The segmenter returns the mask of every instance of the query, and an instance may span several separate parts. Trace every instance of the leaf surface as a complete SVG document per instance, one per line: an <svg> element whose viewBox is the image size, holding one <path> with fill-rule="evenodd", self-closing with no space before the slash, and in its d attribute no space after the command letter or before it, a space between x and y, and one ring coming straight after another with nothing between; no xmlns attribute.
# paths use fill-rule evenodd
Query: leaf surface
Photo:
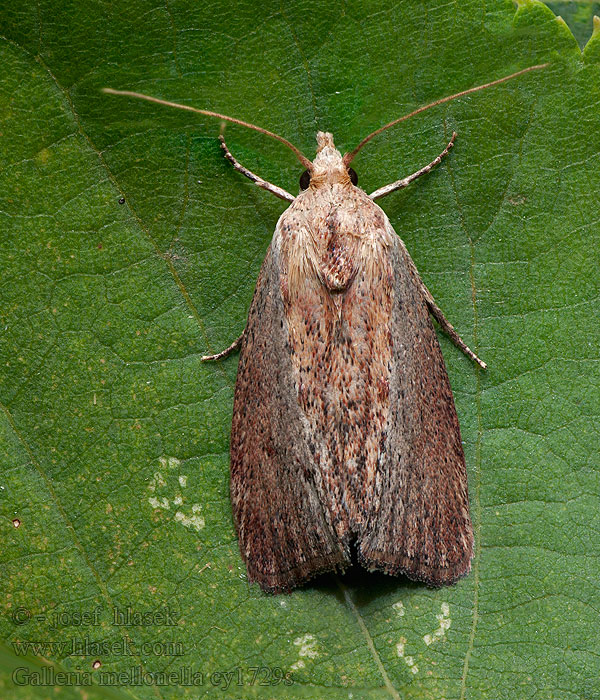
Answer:
<svg viewBox="0 0 600 700"><path fill-rule="evenodd" d="M598 311L600 34L594 34L582 53L568 28L539 2L383 3L191 3L42 3L11 3L2 10L0 100L0 296L0 507L2 512L0 694L2 698L254 698L599 698L598 581L600 515ZM289 596L270 597L246 582L231 520L228 492L228 443L237 358L206 366L199 357L224 348L241 333L262 260L283 205L235 173L219 152L217 121L100 93L102 87L130 89L236 116L282 134L311 157L317 129L333 131L340 150L350 150L371 130L423 104L547 60L550 68L428 111L374 139L352 164L367 192L429 163L457 130L457 145L442 167L381 203L447 317L490 367L481 373L445 339L441 340L462 424L477 545L472 574L454 587L435 591L406 581L354 571L339 583L327 577ZM244 165L295 194L301 168L284 146L230 125L227 144ZM40 657L56 672L76 674L39 686Z"/></svg>

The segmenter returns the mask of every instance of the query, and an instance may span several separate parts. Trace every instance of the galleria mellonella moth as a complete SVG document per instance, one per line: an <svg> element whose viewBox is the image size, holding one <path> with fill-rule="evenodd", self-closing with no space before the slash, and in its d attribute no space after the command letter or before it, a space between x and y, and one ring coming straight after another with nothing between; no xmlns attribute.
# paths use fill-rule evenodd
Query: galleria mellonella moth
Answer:
<svg viewBox="0 0 600 700"><path fill-rule="evenodd" d="M376 130L344 157L336 150L331 133L317 133L317 154L312 162L287 140L260 127L221 114L166 101L130 91L104 90L231 121L270 136L290 147L304 167L297 197L253 174L236 160L220 135L225 157L256 185L291 203L280 217L258 279L245 331L226 351L202 359L219 359L240 346L231 435L231 501L241 552L250 578L270 593L288 591L320 573L346 570L354 556L363 567L420 581L432 586L451 584L469 572L473 553L473 533L469 512L466 467L452 391L430 314L463 352L485 369L485 365L466 345L447 320L422 281L404 245L374 200L405 186L437 165L452 148L456 134L432 162L411 175L367 194L357 186L357 175L349 166L356 153L376 134L426 109L546 66L535 66L433 102Z"/></svg>

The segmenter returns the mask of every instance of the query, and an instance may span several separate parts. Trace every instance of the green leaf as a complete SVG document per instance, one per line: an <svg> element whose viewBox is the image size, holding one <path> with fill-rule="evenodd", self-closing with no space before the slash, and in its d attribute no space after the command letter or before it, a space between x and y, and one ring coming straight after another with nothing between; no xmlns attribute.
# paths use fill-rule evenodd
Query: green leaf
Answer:
<svg viewBox="0 0 600 700"><path fill-rule="evenodd" d="M549 0L545 4L557 15L562 17L571 29L582 50L588 42L593 29L594 20L594 16L600 14L600 2L589 0Z"/></svg>
<svg viewBox="0 0 600 700"><path fill-rule="evenodd" d="M1 16L0 138L1 304L0 312L1 610L0 696L5 700L64 697L197 698L600 698L598 638L600 528L598 299L600 78L598 32L581 53L569 29L539 2L383 3L196 3L186 0L163 3L29 3L7 2ZM233 528L228 493L228 442L237 359L203 365L200 356L226 347L242 330L260 266L283 204L245 180L221 157L217 121L100 93L102 87L130 89L236 116L282 134L311 156L317 129L333 130L339 149L348 150L377 127L430 101L548 60L552 66L428 111L376 138L354 161L367 192L429 163L456 129L458 144L441 167L382 203L437 300L464 338L490 365L482 373L443 337L441 341L462 422L477 543L472 573L454 587L434 591L407 581L354 571L340 583L324 577L289 596L270 597L247 583ZM295 194L301 169L289 150L258 134L228 125L228 146L245 165ZM41 686L40 667L76 674Z"/></svg>

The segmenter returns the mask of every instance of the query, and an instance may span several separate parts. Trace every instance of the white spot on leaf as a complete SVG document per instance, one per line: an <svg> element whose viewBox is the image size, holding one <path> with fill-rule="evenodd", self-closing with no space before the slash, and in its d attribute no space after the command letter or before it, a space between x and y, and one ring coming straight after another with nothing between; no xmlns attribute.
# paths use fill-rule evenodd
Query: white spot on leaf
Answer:
<svg viewBox="0 0 600 700"><path fill-rule="evenodd" d="M403 602L401 601L397 601L399 602L394 603L392 607L396 611L399 616L404 616L405 612L405 608Z"/></svg>
<svg viewBox="0 0 600 700"><path fill-rule="evenodd" d="M418 668L413 657L405 654L406 639L402 636L396 646L397 656L404 660L410 671L414 674L418 673ZM398 601L391 606L401 618L405 615L405 607L402 601Z"/></svg>
<svg viewBox="0 0 600 700"><path fill-rule="evenodd" d="M396 647L397 654L399 658L403 659L406 664L409 668L412 673L414 674L418 673L418 668L414 659L412 656L406 655L405 651L406 641L405 637L401 637Z"/></svg>
<svg viewBox="0 0 600 700"><path fill-rule="evenodd" d="M155 497L148 498L150 504L155 508L169 509L170 505L168 499L164 497L160 499Z"/></svg>
<svg viewBox="0 0 600 700"><path fill-rule="evenodd" d="M441 614L436 615L439 625L439 626L435 631L430 634L426 634L423 638L425 644L429 646L433 643L438 641L445 637L446 632L449 628L451 624L449 604L445 602L441 604Z"/></svg>
<svg viewBox="0 0 600 700"><path fill-rule="evenodd" d="M173 456L165 457L167 456L163 456L159 457L160 468L167 469L165 468L174 469L180 467L181 462L179 459Z"/></svg>
<svg viewBox="0 0 600 700"><path fill-rule="evenodd" d="M167 471L165 476L165 469L173 470L180 467L181 461L175 457L160 456L159 461L162 472L156 471L147 488L153 495L148 498L149 504L154 508L169 510L171 503L178 508L174 515L175 521L188 528L199 531L205 527L205 518L201 515L202 505L198 503L186 504L180 489L187 487L187 475L178 474L176 480L174 475L170 475ZM157 491L165 491L168 495L163 495Z"/></svg>
<svg viewBox="0 0 600 700"><path fill-rule="evenodd" d="M315 658L318 656L318 652L316 648L317 642L316 638L311 634L306 634L300 637L299 637L294 640L294 645L300 647L298 652L300 659L291 666L291 670L297 670L305 667L305 663L304 658Z"/></svg>
<svg viewBox="0 0 600 700"><path fill-rule="evenodd" d="M150 482L149 487L148 485L149 490L154 491L158 488L162 488L167 484L160 472L155 472L153 478Z"/></svg>
<svg viewBox="0 0 600 700"><path fill-rule="evenodd" d="M205 521L203 517L198 515L186 516L182 511L177 511L175 514L175 520L176 520L186 527L195 529L199 531L205 527Z"/></svg>

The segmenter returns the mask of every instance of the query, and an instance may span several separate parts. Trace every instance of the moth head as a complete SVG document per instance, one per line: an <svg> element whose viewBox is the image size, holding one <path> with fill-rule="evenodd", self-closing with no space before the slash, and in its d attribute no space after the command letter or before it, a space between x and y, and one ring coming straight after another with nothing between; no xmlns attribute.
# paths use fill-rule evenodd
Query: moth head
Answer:
<svg viewBox="0 0 600 700"><path fill-rule="evenodd" d="M311 168L304 171L300 179L300 187L304 190L310 186L317 187L327 184L338 184L350 186L357 185L358 179L355 171L344 164L342 156L335 146L332 134L328 132L317 132L317 152Z"/></svg>

